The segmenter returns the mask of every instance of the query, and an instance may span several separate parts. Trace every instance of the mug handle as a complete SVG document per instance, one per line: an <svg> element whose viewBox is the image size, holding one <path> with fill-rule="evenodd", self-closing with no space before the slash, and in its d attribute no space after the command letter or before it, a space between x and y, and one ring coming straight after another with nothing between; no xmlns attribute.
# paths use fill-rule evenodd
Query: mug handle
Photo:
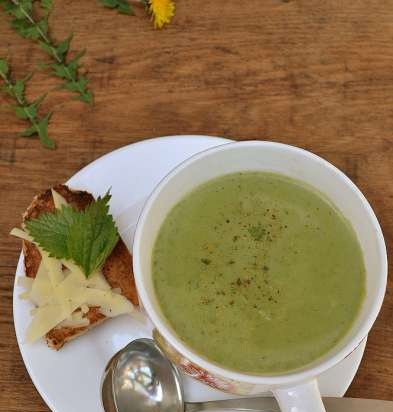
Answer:
<svg viewBox="0 0 393 412"><path fill-rule="evenodd" d="M309 381L289 387L279 388L273 390L273 393L280 407L282 412L326 412L316 379L314 379Z"/></svg>

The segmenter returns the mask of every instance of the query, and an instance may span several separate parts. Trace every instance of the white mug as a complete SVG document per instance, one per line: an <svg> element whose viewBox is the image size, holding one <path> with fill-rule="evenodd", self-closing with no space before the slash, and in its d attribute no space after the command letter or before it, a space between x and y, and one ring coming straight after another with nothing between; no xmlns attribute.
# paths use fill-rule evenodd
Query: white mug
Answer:
<svg viewBox="0 0 393 412"><path fill-rule="evenodd" d="M133 268L140 301L155 328L155 338L171 360L188 374L216 388L232 393L244 395L272 391L283 412L320 412L325 411L318 388L316 377L342 360L352 352L367 335L374 322L381 307L386 287L387 275L387 262L386 249L382 232L374 212L361 192L348 177L335 167L321 158L305 150L291 146L272 142L249 141L230 143L201 152L182 163L166 176L155 189L146 203L138 222L133 245ZM267 171L280 173L307 183L328 197L350 222L356 233L363 252L366 274L366 297L361 309L352 327L346 335L324 356L296 371L273 376L263 375L249 375L224 368L208 361L186 345L179 337L162 314L155 293L152 280L151 265L152 252L158 231L171 208L189 192L204 182L219 176L239 171Z"/></svg>

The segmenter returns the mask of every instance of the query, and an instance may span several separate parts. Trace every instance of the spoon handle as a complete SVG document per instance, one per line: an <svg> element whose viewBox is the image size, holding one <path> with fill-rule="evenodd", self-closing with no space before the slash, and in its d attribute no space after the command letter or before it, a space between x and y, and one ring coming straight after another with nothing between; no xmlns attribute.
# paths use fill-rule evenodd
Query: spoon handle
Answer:
<svg viewBox="0 0 393 412"><path fill-rule="evenodd" d="M219 410L226 410L250 412L279 412L280 410L277 403L274 398L268 397L256 397L254 398L246 398L223 400L212 401L204 402L186 402L184 410L186 412L195 412Z"/></svg>
<svg viewBox="0 0 393 412"><path fill-rule="evenodd" d="M195 402L185 403L184 412L197 412L218 410L223 411L264 412L279 412L280 408L274 398L270 397L256 397L252 398L245 398L224 400L204 402L199 403ZM323 399L326 409L330 412L378 412L393 412L393 402L387 401L365 399L341 398L328 397Z"/></svg>

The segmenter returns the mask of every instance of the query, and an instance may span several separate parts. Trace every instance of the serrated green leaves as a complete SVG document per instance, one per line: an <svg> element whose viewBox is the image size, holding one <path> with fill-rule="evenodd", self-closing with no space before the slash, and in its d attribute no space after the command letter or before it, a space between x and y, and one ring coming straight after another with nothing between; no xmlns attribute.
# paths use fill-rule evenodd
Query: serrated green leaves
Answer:
<svg viewBox="0 0 393 412"><path fill-rule="evenodd" d="M49 149L55 149L56 146L54 141L48 136L48 127L50 119L52 115L52 112L49 112L39 121L37 126L36 127L38 135L40 139L41 144L45 147Z"/></svg>
<svg viewBox="0 0 393 412"><path fill-rule="evenodd" d="M0 75L3 77L7 76L9 71L9 67L7 61L4 59L0 59Z"/></svg>
<svg viewBox="0 0 393 412"><path fill-rule="evenodd" d="M49 149L53 149L56 147L55 143L48 135L48 126L49 122L52 112L47 113L39 122L31 126L18 134L22 137L30 137L36 134L39 136L41 144L45 147Z"/></svg>
<svg viewBox="0 0 393 412"><path fill-rule="evenodd" d="M52 74L63 79L64 81L63 87L68 90L78 95L77 99L89 104L93 104L93 96L87 87L88 82L85 77L79 75L79 60L84 53L84 51L77 53L76 57L67 62L67 55L69 51L72 38L72 34L63 41L57 44L49 37L48 30L47 16L52 7L52 0L40 0L40 4L41 8L44 12L45 17L37 20L33 15L33 0L1 0L0 4L7 13L13 17L11 25L17 32L21 36L38 42L42 50L49 55L53 62L50 66Z"/></svg>
<svg viewBox="0 0 393 412"><path fill-rule="evenodd" d="M45 19L41 19L40 21L32 23L28 20L22 19L14 19L11 23L11 27L16 30L18 34L25 38L31 39L33 40L37 40L41 38L43 34L46 35L48 30L47 23Z"/></svg>
<svg viewBox="0 0 393 412"><path fill-rule="evenodd" d="M37 130L35 126L30 126L23 131L19 133L20 136L25 137L30 137L37 133Z"/></svg>
<svg viewBox="0 0 393 412"><path fill-rule="evenodd" d="M23 80L18 79L14 81L10 78L10 69L6 60L0 58L0 76L3 81L3 83L0 88L15 100L14 110L16 115L19 119L29 121L31 125L18 135L28 137L38 135L43 146L50 149L55 149L55 142L48 136L48 125L52 113L48 113L44 117L40 117L38 113L41 104L45 97L45 95L40 96L39 98L30 103L25 99L25 83L30 79L31 75L26 76Z"/></svg>
<svg viewBox="0 0 393 412"><path fill-rule="evenodd" d="M25 86L25 82L22 80L16 80L13 88L14 90L14 92L18 100L23 100L24 96Z"/></svg>
<svg viewBox="0 0 393 412"><path fill-rule="evenodd" d="M55 50L55 54L61 59L61 63L54 63L50 65L53 74L58 77L62 78L64 81L63 87L71 92L78 93L77 99L89 104L93 104L93 94L87 89L88 81L86 77L78 74L78 72L80 65L79 61L86 51L83 50L76 54L75 57L67 62L66 59L72 37L71 35L65 40L58 44ZM53 50L49 52L53 55Z"/></svg>
<svg viewBox="0 0 393 412"><path fill-rule="evenodd" d="M44 213L39 216L39 218L29 220L25 222L25 226L28 232L39 245L50 254L51 257L59 258L68 258L67 235L69 228L75 221L75 216L77 212L70 206L64 206L59 210L57 210L53 213Z"/></svg>
<svg viewBox="0 0 393 412"><path fill-rule="evenodd" d="M30 14L32 12L33 6L33 1L31 0L18 0L10 1L12 0L8 1L4 1L2 4L5 11L10 15L16 18L17 19L22 19L26 18L26 14Z"/></svg>
<svg viewBox="0 0 393 412"><path fill-rule="evenodd" d="M31 104L27 104L23 106L18 106L15 108L15 112L18 118L26 120L27 119L36 119L38 114L38 109L40 105L45 97L45 95L43 95L32 103ZM22 94L21 97L17 98L17 101L24 101L24 94ZM14 93L15 93L15 83L13 87ZM23 86L23 91L24 89L24 84Z"/></svg>
<svg viewBox="0 0 393 412"><path fill-rule="evenodd" d="M15 106L15 112L16 116L18 119L27 120L30 118L30 113L31 111L32 110L27 107L23 107ZM35 113L36 115L38 114L36 113Z"/></svg>
<svg viewBox="0 0 393 412"><path fill-rule="evenodd" d="M73 35L71 34L68 38L58 44L56 50L57 53L60 58L63 59L65 58L69 50L71 40L72 40Z"/></svg>
<svg viewBox="0 0 393 412"><path fill-rule="evenodd" d="M105 7L113 9L117 9L119 13L130 15L131 15L135 14L132 8L127 0L99 0L99 4L100 3Z"/></svg>
<svg viewBox="0 0 393 412"><path fill-rule="evenodd" d="M80 58L84 55L85 51L81 50L75 57L69 61L61 64L55 63L50 66L54 75L65 80L63 86L65 89L79 94L77 98L78 99L88 104L93 104L93 97L92 93L88 89L88 79L83 75L78 75L78 70L80 66L79 62ZM60 51L66 54L68 49L71 38L68 38L67 40L59 44L58 49L61 45Z"/></svg>
<svg viewBox="0 0 393 412"><path fill-rule="evenodd" d="M35 219L26 221L26 228L29 233L38 244L53 257L60 259L65 259L74 261L83 271L86 277L101 267L115 246L119 238L117 229L112 217L109 213L109 201L111 197L108 192L103 198L99 197L96 201L92 203L83 211L76 210L70 206L64 206L53 213L46 213Z"/></svg>
<svg viewBox="0 0 393 412"><path fill-rule="evenodd" d="M40 4L42 9L43 9L45 14L47 15L51 12L53 5L53 1L51 0L40 0Z"/></svg>

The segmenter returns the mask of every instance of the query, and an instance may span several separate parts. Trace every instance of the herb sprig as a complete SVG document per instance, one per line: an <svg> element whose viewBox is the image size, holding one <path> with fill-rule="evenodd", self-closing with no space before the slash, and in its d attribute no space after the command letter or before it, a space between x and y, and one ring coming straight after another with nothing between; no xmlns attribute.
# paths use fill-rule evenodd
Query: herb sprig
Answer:
<svg viewBox="0 0 393 412"><path fill-rule="evenodd" d="M109 203L111 196L108 191L103 198L99 197L82 211L77 210L70 206L64 206L53 213L44 213L37 218L25 221L25 226L30 236L46 251L54 258L71 260L79 266L87 277L100 268L114 248L119 239L118 231L112 217L109 213Z"/></svg>
<svg viewBox="0 0 393 412"><path fill-rule="evenodd" d="M134 15L134 11L133 9L127 0L98 0L103 6L111 9L115 9L120 13L130 15Z"/></svg>
<svg viewBox="0 0 393 412"><path fill-rule="evenodd" d="M90 90L88 90L88 79L79 73L80 64L79 61L86 51L82 50L71 60L67 62L67 57L72 37L72 35L60 43L56 43L49 34L47 18L52 6L52 0L41 0L40 5L44 12L45 16L36 20L33 14L33 0L0 0L0 4L7 13L14 18L10 24L16 31L21 36L38 42L42 49L49 55L53 62L49 64L52 74L63 79L63 85L65 89L78 94L78 99L88 104L93 104L93 96Z"/></svg>
<svg viewBox="0 0 393 412"><path fill-rule="evenodd" d="M13 81L11 78L10 68L6 60L0 58L0 77L3 81L1 89L14 99L16 104L14 108L16 116L21 119L26 120L30 122L30 126L20 133L21 136L28 137L38 135L43 146L50 149L55 149L55 142L48 136L48 125L52 112L48 112L45 116L41 117L38 114L39 107L46 95L40 97L31 103L26 100L25 95L25 83L31 77L30 75L21 80L17 80Z"/></svg>

